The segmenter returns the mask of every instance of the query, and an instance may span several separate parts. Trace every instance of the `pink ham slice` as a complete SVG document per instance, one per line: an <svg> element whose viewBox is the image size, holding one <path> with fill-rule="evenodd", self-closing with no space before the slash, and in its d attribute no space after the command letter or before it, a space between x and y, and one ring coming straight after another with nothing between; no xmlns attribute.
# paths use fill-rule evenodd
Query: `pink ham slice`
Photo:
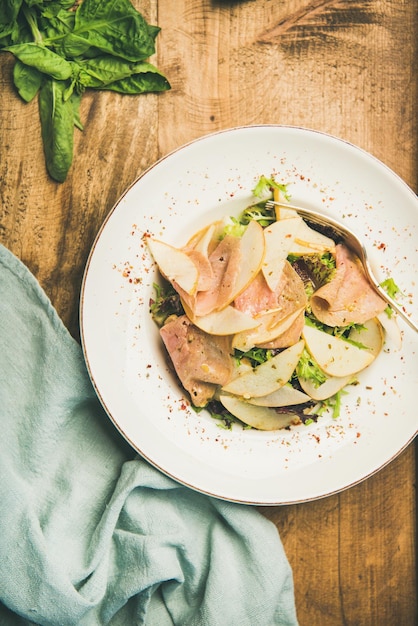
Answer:
<svg viewBox="0 0 418 626"><path fill-rule="evenodd" d="M283 270L282 275L276 290L272 291L269 287L262 272L258 273L255 278L248 286L234 301L235 307L241 311L254 316L260 313L276 309L281 310L283 318L300 308L306 306L307 300L303 282L299 276L288 261L286 261Z"/></svg>
<svg viewBox="0 0 418 626"><path fill-rule="evenodd" d="M345 244L336 244L336 273L332 280L318 289L311 298L312 311L319 321L330 326L346 326L352 323L360 324L374 317L383 311L387 306L384 300L373 289L365 275L359 259Z"/></svg>
<svg viewBox="0 0 418 626"><path fill-rule="evenodd" d="M218 385L224 386L229 380L232 372L232 361L230 355L230 338L210 335L202 331L192 324L190 320L185 315L168 322L159 330L176 372L183 386L189 393L193 404L198 407L204 407L213 397Z"/></svg>
<svg viewBox="0 0 418 626"><path fill-rule="evenodd" d="M241 246L239 238L227 234L218 244L206 260L207 264L202 261L200 252L185 250L196 264L200 272L204 271L204 276L199 278L198 291L193 295L188 294L175 283L173 285L192 316L200 317L211 313L229 304L240 269L241 255Z"/></svg>
<svg viewBox="0 0 418 626"><path fill-rule="evenodd" d="M240 239L231 235L227 235L221 241L210 255L209 260L213 274L213 279L210 288L197 294L196 302L193 311L196 316L201 316L206 315L217 309L222 308L227 305L230 301L240 268L241 256L241 250Z"/></svg>
<svg viewBox="0 0 418 626"><path fill-rule="evenodd" d="M303 282L290 263L286 260L281 279L276 290L272 291L269 287L261 271L245 290L233 301L236 308L253 316L276 308L282 314L277 320L282 319L302 308L306 308L307 300ZM304 311L302 311L290 328L275 340L258 346L264 348L283 348L291 346L299 340L304 324Z"/></svg>

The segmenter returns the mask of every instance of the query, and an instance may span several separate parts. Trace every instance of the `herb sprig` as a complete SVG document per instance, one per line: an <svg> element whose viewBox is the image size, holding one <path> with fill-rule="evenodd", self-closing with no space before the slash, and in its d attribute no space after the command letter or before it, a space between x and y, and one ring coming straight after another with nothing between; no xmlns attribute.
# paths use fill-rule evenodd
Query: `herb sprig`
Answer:
<svg viewBox="0 0 418 626"><path fill-rule="evenodd" d="M85 0L81 2L72 0L9 0L0 3L0 51L11 52L16 60L13 70L13 81L19 95L26 103L38 96L40 121L47 170L52 178L58 182L63 182L66 178L73 159L74 128L84 129L80 118L80 102L85 89L110 90L124 94L138 94L150 92L160 92L170 89L169 81L156 67L147 61L155 52L155 41L160 29L147 23L143 16L135 9L129 0Z"/></svg>

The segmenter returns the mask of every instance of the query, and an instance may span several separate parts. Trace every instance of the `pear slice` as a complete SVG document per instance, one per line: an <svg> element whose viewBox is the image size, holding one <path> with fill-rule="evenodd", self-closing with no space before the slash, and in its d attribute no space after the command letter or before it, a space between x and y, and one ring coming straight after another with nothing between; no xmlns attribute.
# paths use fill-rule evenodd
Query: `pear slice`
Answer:
<svg viewBox="0 0 418 626"><path fill-rule="evenodd" d="M295 209L290 209L286 207L275 205L275 213L277 221L292 218L297 216ZM273 188L273 200L282 204L287 202L285 195L282 190L277 188Z"/></svg>
<svg viewBox="0 0 418 626"><path fill-rule="evenodd" d="M259 321L259 326L248 332L237 333L234 337L232 343L232 347L244 352L255 346L271 342L288 330L292 325L304 309L303 307L284 317L280 311L270 311L255 318Z"/></svg>
<svg viewBox="0 0 418 626"><path fill-rule="evenodd" d="M243 375L244 374L252 371L253 369L250 360L246 358L242 358L238 360L233 358L233 368L231 376L231 380Z"/></svg>
<svg viewBox="0 0 418 626"><path fill-rule="evenodd" d="M373 318L362 324L363 328L359 329L354 328L350 331L349 336L350 340L354 341L365 346L375 357L379 354L383 346L384 337L382 325L377 318Z"/></svg>
<svg viewBox="0 0 418 626"><path fill-rule="evenodd" d="M276 205L275 210L276 219L277 221L282 220L291 219L297 216L298 215L296 211L294 209L290 209L286 207Z"/></svg>
<svg viewBox="0 0 418 626"><path fill-rule="evenodd" d="M274 222L264 229L265 245L265 255L262 266L262 271L269 288L274 292L278 287L282 274L285 261L294 243L294 239L299 230L303 218L295 217Z"/></svg>
<svg viewBox="0 0 418 626"><path fill-rule="evenodd" d="M151 238L147 238L147 245L162 275L172 283L177 283L188 295L193 295L197 289L199 274L197 267L191 258L183 251L157 239Z"/></svg>
<svg viewBox="0 0 418 626"><path fill-rule="evenodd" d="M277 413L274 409L266 407L252 405L238 397L221 393L219 397L221 403L230 413L248 425L259 430L269 431L282 429L289 426L297 419L293 413Z"/></svg>
<svg viewBox="0 0 418 626"><path fill-rule="evenodd" d="M369 350L360 348L350 343L339 337L333 336L315 327L311 326L305 324L302 335L306 343L306 347L319 366L327 375L341 377L352 375L364 369L370 365L375 357Z"/></svg>
<svg viewBox="0 0 418 626"><path fill-rule="evenodd" d="M227 306L219 311L215 311L207 315L198 317L190 317L191 321L199 328L208 334L217 335L233 335L256 328L260 322L256 319L249 315L240 311L232 306ZM185 306L186 314L190 314L190 310Z"/></svg>
<svg viewBox="0 0 418 626"><path fill-rule="evenodd" d="M198 251L208 257L219 242L219 238L225 226L225 222L222 219L211 223L195 233L186 244L185 249L193 249Z"/></svg>
<svg viewBox="0 0 418 626"><path fill-rule="evenodd" d="M299 378L299 384L308 396L316 401L321 401L331 397L337 393L347 385L354 382L355 378L352 374L347 376L339 377L330 376L326 378L325 382L318 386L317 387L312 379Z"/></svg>
<svg viewBox="0 0 418 626"><path fill-rule="evenodd" d="M311 254L323 254L326 252L330 252L335 254L335 244L334 240L313 229L302 219L301 220L298 231L295 236L289 252L296 255Z"/></svg>
<svg viewBox="0 0 418 626"><path fill-rule="evenodd" d="M288 382L301 356L304 346L304 340L300 341L259 365L251 371L242 375L231 381L221 389L222 391L241 396L246 399L257 397L265 396L277 390Z"/></svg>
<svg viewBox="0 0 418 626"><path fill-rule="evenodd" d="M384 335L385 349L391 350L398 351L402 348L402 334L398 324L397 317L393 314L390 318L384 310L383 312L377 315L377 318L381 324L384 331Z"/></svg>
<svg viewBox="0 0 418 626"><path fill-rule="evenodd" d="M260 269L265 255L265 241L263 229L258 222L253 220L248 225L240 240L241 263L234 287L228 301L225 305L229 304L249 285Z"/></svg>
<svg viewBox="0 0 418 626"><path fill-rule="evenodd" d="M256 406L273 407L279 407L290 406L307 403L311 400L310 396L294 388L291 384L287 383L287 384L275 391L265 396L249 399L248 403Z"/></svg>

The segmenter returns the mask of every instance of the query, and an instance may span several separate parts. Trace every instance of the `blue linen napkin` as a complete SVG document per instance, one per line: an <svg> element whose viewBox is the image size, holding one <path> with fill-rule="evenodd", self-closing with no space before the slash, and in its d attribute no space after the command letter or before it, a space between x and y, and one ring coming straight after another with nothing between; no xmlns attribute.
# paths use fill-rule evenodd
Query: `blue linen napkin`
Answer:
<svg viewBox="0 0 418 626"><path fill-rule="evenodd" d="M88 375L80 346L68 333L42 289L24 265L5 248L0 245L0 624L4 626L38 624L45 626L149 626L253 626L296 625L292 573L275 526L252 507L221 501L190 490L162 474L136 455L115 430L98 401Z"/></svg>

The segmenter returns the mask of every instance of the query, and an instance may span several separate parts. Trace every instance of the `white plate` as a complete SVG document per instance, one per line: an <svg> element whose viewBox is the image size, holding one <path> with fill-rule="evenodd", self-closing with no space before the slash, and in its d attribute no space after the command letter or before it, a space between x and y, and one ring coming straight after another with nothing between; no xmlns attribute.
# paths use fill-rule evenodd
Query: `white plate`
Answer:
<svg viewBox="0 0 418 626"><path fill-rule="evenodd" d="M156 272L143 241L143 233L150 233L176 245L182 245L195 230L220 216L236 214L252 201L251 190L262 173L289 184L293 202L316 209L341 220L363 237L380 279L392 276L406 295L403 302L414 319L418 319L417 249L418 201L411 189L383 164L357 147L328 135L306 129L274 125L236 128L203 137L166 156L143 174L119 200L100 231L88 261L82 290L81 323L83 347L90 375L101 400L112 421L134 449L169 476L197 490L226 500L265 505L294 503L314 499L343 490L376 472L408 445L417 433L416 391L418 387L417 335L400 320L404 338L402 351L382 353L345 398L339 420L323 415L316 424L270 433L234 428L232 432L223 430L205 412L195 414L168 368L158 332L148 312Z"/></svg>

